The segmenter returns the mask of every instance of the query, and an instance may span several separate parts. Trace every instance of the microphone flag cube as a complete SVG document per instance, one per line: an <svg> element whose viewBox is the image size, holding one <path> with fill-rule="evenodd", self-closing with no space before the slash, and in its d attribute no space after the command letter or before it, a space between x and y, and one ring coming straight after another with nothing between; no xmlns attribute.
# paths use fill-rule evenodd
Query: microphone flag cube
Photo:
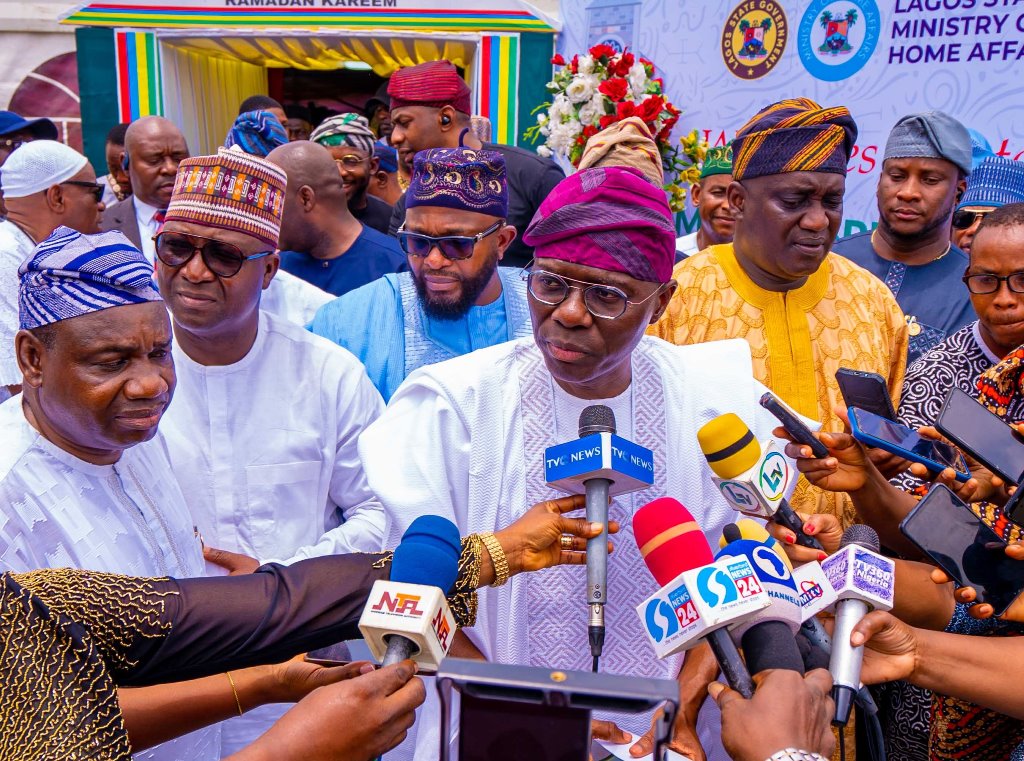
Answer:
<svg viewBox="0 0 1024 761"><path fill-rule="evenodd" d="M609 490L610 497L645 489L654 483L654 458L651 450L607 432L590 435L547 448L545 452L545 480L549 486L570 494L585 494L585 481L600 478L612 481Z"/></svg>
<svg viewBox="0 0 1024 761"><path fill-rule="evenodd" d="M731 478L711 477L732 508L744 514L770 520L775 514L797 476L777 442L769 440L764 445L761 455L750 468Z"/></svg>
<svg viewBox="0 0 1024 761"><path fill-rule="evenodd" d="M799 596L803 621L807 621L812 617L834 605L838 598L837 594L819 562L813 561L797 567L793 571L793 577Z"/></svg>
<svg viewBox="0 0 1024 761"><path fill-rule="evenodd" d="M359 622L359 628L375 659L382 660L388 646L387 635L400 635L415 643L420 650L411 658L425 670L436 671L451 646L456 630L456 623L443 592L438 587L385 580L378 580L374 584Z"/></svg>
<svg viewBox="0 0 1024 761"><path fill-rule="evenodd" d="M695 647L710 632L725 626L734 626L753 616L771 604L771 600L759 583L753 568L746 558L723 558L708 565L685 571L635 608L658 659Z"/></svg>
<svg viewBox="0 0 1024 761"><path fill-rule="evenodd" d="M894 561L859 545L849 544L822 562L822 569L837 594L838 599L858 599L877 609L889 610L893 607L895 572Z"/></svg>

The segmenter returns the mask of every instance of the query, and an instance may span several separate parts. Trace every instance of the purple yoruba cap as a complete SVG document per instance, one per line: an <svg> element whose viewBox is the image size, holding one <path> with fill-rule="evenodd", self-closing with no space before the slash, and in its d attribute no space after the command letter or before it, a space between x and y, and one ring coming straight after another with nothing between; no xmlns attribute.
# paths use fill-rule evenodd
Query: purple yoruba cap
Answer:
<svg viewBox="0 0 1024 761"><path fill-rule="evenodd" d="M503 156L499 152L461 148L437 148L418 152L414 158L412 175L406 198L406 207L431 206L471 211L506 219L508 212L507 172Z"/></svg>

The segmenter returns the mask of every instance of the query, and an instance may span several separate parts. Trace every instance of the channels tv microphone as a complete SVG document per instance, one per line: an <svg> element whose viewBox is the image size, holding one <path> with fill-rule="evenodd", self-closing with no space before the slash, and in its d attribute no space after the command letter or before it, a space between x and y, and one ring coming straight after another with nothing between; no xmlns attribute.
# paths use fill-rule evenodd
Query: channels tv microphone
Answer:
<svg viewBox="0 0 1024 761"><path fill-rule="evenodd" d="M678 501L671 498L660 498L639 509L633 517L634 537L645 562L661 589L638 606L637 610L657 656L662 658L691 648L707 640L731 687L746 697L753 696L753 681L726 627L743 622L771 604L766 592L760 587L753 569L745 558L730 558L715 562L708 542L690 513Z"/></svg>
<svg viewBox="0 0 1024 761"><path fill-rule="evenodd" d="M450 648L457 626L447 603L446 594L457 578L461 539L455 524L440 516L426 515L413 520L394 552L389 579L375 582L358 625L374 657L385 666L410 658L425 672L434 672Z"/></svg>
<svg viewBox="0 0 1024 761"><path fill-rule="evenodd" d="M579 418L579 438L547 449L545 453L545 474L548 485L571 494L584 494L586 498L586 516L588 521L599 523L604 527L600 535L587 542L587 577L588 635L593 661L593 671L597 671L605 636L604 606L607 600L607 534L609 497L647 488L653 483L653 454L650 450L616 436L615 418L611 409L602 404L585 407Z"/></svg>
<svg viewBox="0 0 1024 761"><path fill-rule="evenodd" d="M747 425L734 413L725 413L705 424L698 432L699 445L715 475L714 480L732 508L744 514L776 521L794 532L797 544L819 550L824 549L819 541L803 533L803 523L784 497L790 483L796 476L776 442L771 440L762 445L757 441Z"/></svg>
<svg viewBox="0 0 1024 761"><path fill-rule="evenodd" d="M761 586L771 598L771 605L744 622L730 629L733 640L742 647L749 673L756 674L769 669L785 669L804 673L803 659L794 636L802 624L802 611L796 586L790 568L772 548L758 541L743 538L736 524L728 524L722 534L728 543L719 552L715 559L747 557Z"/></svg>
<svg viewBox="0 0 1024 761"><path fill-rule="evenodd" d="M866 525L852 525L844 533L839 551L821 563L825 573L838 595L838 601L835 606L835 624L829 668L834 682L832 693L835 704L834 725L843 726L847 724L855 696L860 688L860 675L863 657L863 645L855 648L849 643L853 628L871 609L891 610L893 601L894 587L894 561L878 554L879 542L876 532Z"/></svg>

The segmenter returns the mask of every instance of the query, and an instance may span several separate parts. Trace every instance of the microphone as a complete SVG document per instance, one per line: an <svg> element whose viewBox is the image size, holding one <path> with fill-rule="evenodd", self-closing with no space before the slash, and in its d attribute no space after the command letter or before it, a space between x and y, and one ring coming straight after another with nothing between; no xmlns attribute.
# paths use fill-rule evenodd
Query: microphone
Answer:
<svg viewBox="0 0 1024 761"><path fill-rule="evenodd" d="M769 669L785 669L804 673L803 659L794 636L802 624L802 611L792 573L787 565L771 547L754 540L742 538L739 528L732 523L725 527L723 538L728 542L715 559L744 557L748 559L762 588L768 593L772 605L731 629L731 635L742 647L750 674L756 674Z"/></svg>
<svg viewBox="0 0 1024 761"><path fill-rule="evenodd" d="M730 686L749 699L753 694L753 681L726 627L742 622L772 604L761 587L748 560L744 558L713 559L710 546L691 514L674 498L660 498L639 509L633 517L634 538L648 568L661 588L636 608L657 657L662 658L691 648L703 641L708 642Z"/></svg>
<svg viewBox="0 0 1024 761"><path fill-rule="evenodd" d="M609 497L645 489L654 482L653 452L617 436L613 411L605 405L592 405L585 408L579 417L579 439L548 448L545 452L545 478L549 486L571 494L584 494L586 498L586 516L588 521L599 523L603 526L602 534L587 541L587 577L588 635L593 661L593 671L597 671L605 637L604 607L607 600L607 533Z"/></svg>
<svg viewBox="0 0 1024 761"><path fill-rule="evenodd" d="M835 702L834 725L845 726L849 719L854 699L860 687L860 675L863 657L863 646L851 647L850 640L853 628L871 609L891 610L893 602L895 570L894 561L879 554L879 541L876 532L867 525L851 525L843 534L840 550L822 563L823 570L837 593L838 601L835 606L835 624L829 668L834 682L832 696Z"/></svg>
<svg viewBox="0 0 1024 761"><path fill-rule="evenodd" d="M374 657L386 666L411 657L424 672L435 671L449 649L456 629L455 621L447 603L446 594L457 579L461 540L457 527L448 519L432 515L424 515L415 519L406 531L394 553L389 580L375 581L358 626Z"/></svg>
<svg viewBox="0 0 1024 761"><path fill-rule="evenodd" d="M776 521L796 533L796 543L818 550L824 549L819 541L803 533L803 523L785 498L786 490L797 475L792 470L787 459L775 441L770 440L761 446L747 426L735 413L726 413L715 418L701 427L698 432L699 445L715 475L713 479L732 508L744 514Z"/></svg>

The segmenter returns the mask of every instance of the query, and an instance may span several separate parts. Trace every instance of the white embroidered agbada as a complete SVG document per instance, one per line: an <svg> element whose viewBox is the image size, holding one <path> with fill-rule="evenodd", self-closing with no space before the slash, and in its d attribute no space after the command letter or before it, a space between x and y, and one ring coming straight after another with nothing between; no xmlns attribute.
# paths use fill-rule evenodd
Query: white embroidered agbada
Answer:
<svg viewBox="0 0 1024 761"><path fill-rule="evenodd" d="M241 361L225 366L203 366L190 359L176 342L172 350L178 380L174 397L160 424L180 486L204 541L210 546L250 555L261 561L290 563L304 558L382 549L385 521L383 509L369 489L358 454L357 437L384 409L383 401L358 360L346 350L289 321L261 311L255 344ZM291 706L264 706L223 724L222 752L227 756L254 740ZM222 575L225 570L208 563L208 575Z"/></svg>
<svg viewBox="0 0 1024 761"><path fill-rule="evenodd" d="M162 435L125 450L117 464L95 465L81 460L44 439L25 417L20 394L0 404L0 546L0 571L26 572L34 569L68 567L147 577L194 577L204 575L202 552L189 511L173 474ZM214 725L137 754L134 758L149 761L215 761L220 758L220 730Z"/></svg>
<svg viewBox="0 0 1024 761"><path fill-rule="evenodd" d="M573 399L555 384L532 337L499 345L416 371L403 384L380 419L363 433L359 447L370 486L384 503L388 518L387 544L394 545L417 515L438 514L454 520L463 535L507 526L536 502L563 495L545 486L542 455L547 447L577 437L577 415L585 406L604 401ZM681 348L645 336L632 354L633 382L625 394L610 401L621 433L655 452L655 485L644 491L615 499L609 512L622 526L609 562L608 631L600 668L606 672L675 679L681 666L682 656L656 660L634 609L657 586L644 564L632 536L631 517L638 508L660 496L676 497L691 511L715 547L724 525L737 517L718 492L695 436L700 426L726 411L738 413L760 441L769 438L777 423L757 402L766 388L753 378L749 347L744 341L724 341ZM584 572L571 566L516 577L502 588L481 590L477 625L466 632L489 660L589 671ZM439 743L436 692L428 686L426 704L409 739L388 758L435 759ZM705 705L698 728L710 761L728 760L720 741L717 710ZM638 737L649 729L649 716L616 717L617 724Z"/></svg>

